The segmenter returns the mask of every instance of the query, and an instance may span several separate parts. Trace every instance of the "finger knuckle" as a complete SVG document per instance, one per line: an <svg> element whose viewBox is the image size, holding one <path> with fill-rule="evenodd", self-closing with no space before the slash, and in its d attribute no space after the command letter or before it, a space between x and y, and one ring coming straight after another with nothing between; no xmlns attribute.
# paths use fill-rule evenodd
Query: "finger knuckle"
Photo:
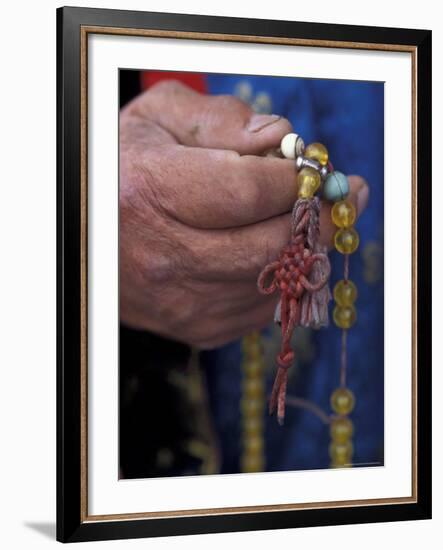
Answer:
<svg viewBox="0 0 443 550"><path fill-rule="evenodd" d="M220 112L229 112L233 114L248 116L252 110L251 109L248 104L238 98L231 95L226 95L222 94L222 95L213 96L211 99L214 109Z"/></svg>
<svg viewBox="0 0 443 550"><path fill-rule="evenodd" d="M166 79L158 82L154 84L150 87L148 92L150 96L159 95L168 95L173 94L182 93L190 89L185 85L179 81L174 79Z"/></svg>

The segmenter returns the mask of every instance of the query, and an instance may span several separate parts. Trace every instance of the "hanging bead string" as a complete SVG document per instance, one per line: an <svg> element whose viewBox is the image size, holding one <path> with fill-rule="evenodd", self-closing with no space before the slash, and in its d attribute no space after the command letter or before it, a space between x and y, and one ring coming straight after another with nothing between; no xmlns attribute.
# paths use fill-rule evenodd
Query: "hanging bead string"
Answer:
<svg viewBox="0 0 443 550"><path fill-rule="evenodd" d="M333 295L336 303L333 314L335 324L342 329L341 342L340 375L340 387L335 390L331 397L331 407L338 416L331 424L330 432L331 440L329 451L332 467L352 466L353 447L352 436L354 431L353 422L348 418L355 405L355 398L351 390L346 387L346 379L348 358L347 353L347 340L348 330L355 324L357 316L354 304L357 297L357 290L354 284L349 278L349 255L357 250L359 243L359 235L353 227L356 219L356 211L354 205L343 198L335 203L331 210L331 217L334 224L337 228L334 238L336 250L344 256L343 279L337 282L334 288Z"/></svg>
<svg viewBox="0 0 443 550"><path fill-rule="evenodd" d="M343 388L346 386L347 356L347 330L342 330L341 347L340 375L340 384ZM349 274L349 255L345 253L344 258L344 274L343 278L346 284L348 284Z"/></svg>
<svg viewBox="0 0 443 550"><path fill-rule="evenodd" d="M242 414L242 447L240 463L242 472L259 472L264 470L265 465L264 442L264 424L263 419L265 407L265 388L264 380L265 366L259 332L253 332L243 338L243 352L242 372L243 376L241 408Z"/></svg>
<svg viewBox="0 0 443 550"><path fill-rule="evenodd" d="M280 151L283 157L296 160L298 197L293 209L292 216L290 242L282 251L278 259L266 266L260 274L257 283L259 291L264 294L270 294L279 289L280 299L277 305L274 318L276 323L280 324L282 331L281 349L276 361L278 366L269 404L270 415L277 410L277 419L280 425L284 423L286 391L288 375L287 371L293 363L295 355L291 345L291 338L296 325L318 328L328 324L328 312L327 305L330 298L328 283L330 272L330 266L325 247L318 242L320 201L315 195L323 180L327 179L329 173L328 152L322 144L314 143L305 147L303 139L295 133L285 135L281 142Z"/></svg>
<svg viewBox="0 0 443 550"><path fill-rule="evenodd" d="M355 205L345 199L349 192L349 183L346 176L332 167L326 147L316 142L305 147L301 137L293 133L283 137L279 151L285 158L294 159L297 171L298 197L293 209L291 236L288 246L284 248L278 259L264 268L258 279L258 289L266 295L279 289L280 297L275 314L275 321L282 327L282 347L277 359L278 369L271 395L269 408L270 414L277 408L277 419L281 425L284 418L285 400L291 406L302 407L314 413L325 423L330 425L331 443L329 449L332 467L351 466L353 451L353 422L348 418L355 405L354 395L347 385L347 374L348 358L347 349L348 331L356 321L355 301L357 297L357 289L349 277L349 257L359 246L359 236L353 226L356 219ZM294 359L294 352L291 346L291 337L295 326L300 325L317 328L328 324L327 305L330 295L327 283L330 273L330 267L326 252L318 243L320 201L314 195L322 184L322 198L334 203L331 211L332 221L337 228L334 238L335 248L344 256L343 277L334 287L334 299L336 304L333 313L334 322L341 330L340 373L340 385L331 395L331 407L335 414L328 415L317 405L301 398L286 396L287 372Z"/></svg>
<svg viewBox="0 0 443 550"><path fill-rule="evenodd" d="M349 277L349 254L345 254L344 257L344 274L343 279L346 281L348 281Z"/></svg>
<svg viewBox="0 0 443 550"><path fill-rule="evenodd" d="M280 297L275 314L275 321L282 327L282 346L276 361L278 368L270 399L269 410L271 414L277 409L277 419L281 425L284 421L287 373L294 360L294 351L291 347L291 339L294 329L298 325L316 328L328 325L328 316L327 305L330 298L330 292L327 284L330 273L330 266L325 247L318 243L320 200L315 195L323 182L322 191L324 199L331 201L343 200L349 190L349 184L345 175L335 170L329 160L329 153L322 143L311 143L306 148L302 138L294 133L285 135L281 142L280 149L281 155L289 159L294 159L297 172L298 199L293 207L290 243L283 250L278 259L264 268L258 279L258 290L264 294L270 294L279 289ZM342 359L342 380L346 380L346 336L344 336ZM338 235L338 239L347 237Z"/></svg>
<svg viewBox="0 0 443 550"><path fill-rule="evenodd" d="M341 346L340 369L340 386L345 388L346 384L347 359L347 331L342 329Z"/></svg>
<svg viewBox="0 0 443 550"><path fill-rule="evenodd" d="M311 401L298 397L287 395L286 400L287 405L299 408L302 408L311 412L315 415L325 424L330 424L334 417L327 415L320 407Z"/></svg>

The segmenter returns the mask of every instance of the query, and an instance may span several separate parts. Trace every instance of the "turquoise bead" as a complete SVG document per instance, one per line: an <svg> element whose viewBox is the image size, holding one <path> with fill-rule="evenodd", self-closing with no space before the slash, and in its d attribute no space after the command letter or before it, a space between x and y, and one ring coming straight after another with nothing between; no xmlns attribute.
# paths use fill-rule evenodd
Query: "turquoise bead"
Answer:
<svg viewBox="0 0 443 550"><path fill-rule="evenodd" d="M323 186L323 194L326 199L330 201L335 202L340 201L345 199L349 192L349 182L347 177L343 173L336 171L334 171L327 176Z"/></svg>

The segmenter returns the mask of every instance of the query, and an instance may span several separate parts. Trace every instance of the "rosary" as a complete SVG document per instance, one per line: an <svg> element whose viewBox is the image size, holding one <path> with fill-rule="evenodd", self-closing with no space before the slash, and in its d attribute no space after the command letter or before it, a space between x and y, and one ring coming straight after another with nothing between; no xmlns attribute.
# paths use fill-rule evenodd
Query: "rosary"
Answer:
<svg viewBox="0 0 443 550"><path fill-rule="evenodd" d="M269 404L269 414L277 413L277 419L280 425L284 423L287 379L287 372L293 363L295 355L291 345L291 337L296 326L318 328L328 325L328 303L330 299L329 281L331 269L326 247L319 242L319 219L321 200L315 193L321 192L321 199L332 203L331 216L336 229L334 243L336 250L344 256L343 278L336 283L333 290L335 305L333 312L334 323L341 329L340 386L331 394L331 407L335 414L327 418L330 425L331 443L329 451L333 467L350 465L353 452L352 440L353 425L348 416L353 410L355 403L354 395L346 385L347 351L347 332L356 321L356 311L354 305L357 295L356 287L349 277L349 255L357 250L360 238L354 227L356 212L354 205L346 198L349 192L349 183L347 177L333 168L326 147L319 143L312 143L306 147L301 137L291 132L282 139L280 149L283 157L294 160L297 171L298 197L292 211L290 240L277 259L265 267L260 274L257 283L260 292L267 295L279 291L279 299L275 312L274 321L280 325L282 334L280 351L276 360L278 368L273 386Z"/></svg>

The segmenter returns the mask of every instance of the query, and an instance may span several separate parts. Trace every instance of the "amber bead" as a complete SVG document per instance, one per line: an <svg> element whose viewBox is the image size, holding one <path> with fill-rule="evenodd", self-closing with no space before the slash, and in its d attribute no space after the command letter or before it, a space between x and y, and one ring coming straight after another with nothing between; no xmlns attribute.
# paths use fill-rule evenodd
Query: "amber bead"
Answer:
<svg viewBox="0 0 443 550"><path fill-rule="evenodd" d="M248 436L258 436L262 434L263 428L263 420L261 416L254 416L250 417L243 418L243 423L242 425L244 433Z"/></svg>
<svg viewBox="0 0 443 550"><path fill-rule="evenodd" d="M348 280L341 280L336 283L333 292L334 299L338 306L345 307L352 306L355 301L357 297L357 289L355 285L352 281Z"/></svg>
<svg viewBox="0 0 443 550"><path fill-rule="evenodd" d="M249 454L251 455L261 453L263 452L264 442L263 437L259 436L254 436L245 438L244 443L245 454Z"/></svg>
<svg viewBox="0 0 443 550"><path fill-rule="evenodd" d="M246 349L250 346L256 346L261 347L261 336L259 331L253 331L243 337L243 345Z"/></svg>
<svg viewBox="0 0 443 550"><path fill-rule="evenodd" d="M260 360L248 360L243 363L243 368L246 374L246 376L251 377L255 377L259 375L263 372L264 368L264 362Z"/></svg>
<svg viewBox="0 0 443 550"><path fill-rule="evenodd" d="M336 305L333 311L333 318L335 323L337 327L344 329L348 329L352 327L356 321L357 315L355 308L352 306L343 307Z"/></svg>
<svg viewBox="0 0 443 550"><path fill-rule="evenodd" d="M334 204L331 211L331 217L333 222L337 227L342 228L348 228L352 226L355 222L356 218L356 210L353 204L346 200L342 200L344 201L339 201Z"/></svg>
<svg viewBox="0 0 443 550"><path fill-rule="evenodd" d="M324 167L328 162L328 152L326 148L323 144L319 143L313 143L308 145L305 149L304 153L304 157L312 160L316 160L318 162Z"/></svg>
<svg viewBox="0 0 443 550"><path fill-rule="evenodd" d="M329 454L332 460L334 465L346 465L350 463L352 459L353 451L353 447L352 442L348 441L344 443L333 442L329 445Z"/></svg>
<svg viewBox="0 0 443 550"><path fill-rule="evenodd" d="M346 228L340 229L335 233L334 242L336 248L340 253L345 254L350 254L354 252L358 248L359 242L359 238L358 234L355 229L351 227L352 228Z"/></svg>
<svg viewBox="0 0 443 550"><path fill-rule="evenodd" d="M297 178L298 188L298 196L301 198L311 198L319 188L321 181L321 177L319 173L315 169L308 167L304 167L298 174Z"/></svg>
<svg viewBox="0 0 443 550"><path fill-rule="evenodd" d="M329 467L334 469L337 468L350 468L352 467L352 463L350 461L348 462L342 463L334 461L332 461Z"/></svg>
<svg viewBox="0 0 443 550"><path fill-rule="evenodd" d="M262 350L259 345L253 345L248 348L248 349L244 351L244 357L247 357L248 360L252 360L259 361L261 360L263 355Z"/></svg>
<svg viewBox="0 0 443 550"><path fill-rule="evenodd" d="M242 398L241 402L241 406L243 414L248 417L262 415L264 407L264 399L252 399Z"/></svg>
<svg viewBox="0 0 443 550"><path fill-rule="evenodd" d="M349 418L345 417L340 417L332 420L330 427L330 435L332 440L337 443L345 443L352 437L353 433L353 423Z"/></svg>
<svg viewBox="0 0 443 550"><path fill-rule="evenodd" d="M262 398L264 393L264 385L261 377L253 377L255 378L245 379L243 383L243 389L245 397L252 399Z"/></svg>
<svg viewBox="0 0 443 550"><path fill-rule="evenodd" d="M331 396L331 406L334 412L339 415L346 415L352 412L355 404L355 398L353 393L350 389L341 387L336 389Z"/></svg>
<svg viewBox="0 0 443 550"><path fill-rule="evenodd" d="M264 459L261 453L259 454L250 454L248 453L242 457L241 462L241 467L242 471L246 473L257 472L262 472L264 469Z"/></svg>

